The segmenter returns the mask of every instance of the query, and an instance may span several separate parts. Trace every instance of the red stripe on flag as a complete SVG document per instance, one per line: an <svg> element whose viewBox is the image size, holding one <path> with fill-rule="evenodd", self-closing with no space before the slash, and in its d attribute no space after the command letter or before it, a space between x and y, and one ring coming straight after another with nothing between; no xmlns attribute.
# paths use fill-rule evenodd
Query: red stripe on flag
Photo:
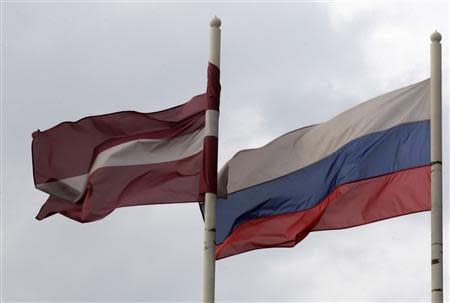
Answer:
<svg viewBox="0 0 450 303"><path fill-rule="evenodd" d="M430 189L431 179L431 166L418 167L383 176L364 180L343 185L338 188L341 193L339 197L330 203L317 225L313 229L313 231L340 229L357 226L376 221L405 214L429 210L431 209L431 193Z"/></svg>
<svg viewBox="0 0 450 303"><path fill-rule="evenodd" d="M220 99L220 93L221 89L220 80L220 71L218 67L211 63L209 63L208 66L208 70L207 93L207 103L208 109L211 109L219 111Z"/></svg>
<svg viewBox="0 0 450 303"><path fill-rule="evenodd" d="M204 193L217 193L217 169L218 141L218 137L208 136L204 138L204 153L203 162L204 168L201 175L200 180L199 201L204 201Z"/></svg>
<svg viewBox="0 0 450 303"><path fill-rule="evenodd" d="M261 218L249 221L239 225L225 241L216 247L216 260L255 249L274 247L290 247L294 246L307 236L310 231L347 228L407 214L430 210L431 204L431 195L430 190L431 174L430 165L401 171L386 175L346 184L337 188L320 203L313 208L303 211Z"/></svg>
<svg viewBox="0 0 450 303"><path fill-rule="evenodd" d="M218 155L218 138L214 136L206 136L204 140L204 153L203 162L204 168L200 180L198 201L204 201L205 193L217 193L217 177ZM207 99L208 109L216 110L219 111L221 86L220 83L220 71L218 67L211 63L208 63Z"/></svg>
<svg viewBox="0 0 450 303"><path fill-rule="evenodd" d="M138 205L168 203L192 202L197 200L197 192L191 189L198 188L200 174L202 166L203 153L201 152L193 156L181 160L156 164L115 167L106 167L96 170L89 178L86 193L80 201L75 203L64 200L51 195L40 211L36 218L41 220L56 213L59 213L74 220L81 222L88 222L98 220L112 212L115 208Z"/></svg>

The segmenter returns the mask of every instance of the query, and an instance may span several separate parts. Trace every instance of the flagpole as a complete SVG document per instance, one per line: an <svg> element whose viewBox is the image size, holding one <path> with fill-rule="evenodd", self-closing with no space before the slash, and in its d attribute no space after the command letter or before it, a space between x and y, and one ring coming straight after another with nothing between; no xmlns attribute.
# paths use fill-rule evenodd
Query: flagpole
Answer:
<svg viewBox="0 0 450 303"><path fill-rule="evenodd" d="M436 31L430 35L431 42L430 49L431 65L430 63L431 83L431 161L432 165L431 172L431 264L432 280L431 278L432 298L432 303L443 302L443 238L442 234L443 230L442 219L442 99L441 44L441 34Z"/></svg>
<svg viewBox="0 0 450 303"><path fill-rule="evenodd" d="M203 285L203 302L208 303L214 302L215 288L215 268L216 226L216 203L217 197L216 193L207 192L205 195L205 210L204 243ZM210 22L209 45L209 63L210 63L220 68L220 42L221 32L220 28L221 24L221 20L215 16ZM209 130L210 135L218 137L218 112L214 110L209 109L206 116L205 128ZM217 167L213 168L217 171Z"/></svg>

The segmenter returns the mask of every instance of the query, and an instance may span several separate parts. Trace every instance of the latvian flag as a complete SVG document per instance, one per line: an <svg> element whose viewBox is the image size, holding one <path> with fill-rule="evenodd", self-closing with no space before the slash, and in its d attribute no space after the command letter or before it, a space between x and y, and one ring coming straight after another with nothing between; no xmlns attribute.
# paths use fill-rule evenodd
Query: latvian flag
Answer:
<svg viewBox="0 0 450 303"><path fill-rule="evenodd" d="M36 217L40 220L57 213L80 222L88 222L103 218L116 208L128 206L164 203L193 202L202 200L205 192L211 192L216 182L212 182L210 178L216 176L217 139L210 129L205 128L205 119L218 119L220 89L218 68L209 63L207 93L194 97L185 104L159 112L145 113L130 111L87 117L75 122L64 122L45 131L38 131L33 134L32 150L35 188L51 194Z"/></svg>
<svg viewBox="0 0 450 303"><path fill-rule="evenodd" d="M347 228L411 213L429 210L431 202L430 193L430 80L425 81L382 95L348 110L326 122L296 130L281 136L262 148L238 152L223 168L219 174L217 211L216 258L218 259L256 249L271 247L292 247L313 231Z"/></svg>

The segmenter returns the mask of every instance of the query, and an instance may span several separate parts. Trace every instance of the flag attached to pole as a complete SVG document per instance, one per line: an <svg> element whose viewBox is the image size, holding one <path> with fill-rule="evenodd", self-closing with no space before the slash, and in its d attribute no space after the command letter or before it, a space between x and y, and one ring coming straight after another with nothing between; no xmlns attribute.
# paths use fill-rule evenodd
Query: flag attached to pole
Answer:
<svg viewBox="0 0 450 303"><path fill-rule="evenodd" d="M430 80L425 81L394 91L373 99L344 112L327 122L297 130L284 135L261 148L239 152L223 167L219 174L217 212L216 258L218 259L255 249L271 247L293 247L311 231L346 228L411 213L430 210L430 104L429 100Z"/></svg>
<svg viewBox="0 0 450 303"><path fill-rule="evenodd" d="M186 103L163 111L151 113L143 113L128 111L84 118L76 122L64 122L50 129L33 133L32 149L34 180L36 188L50 194L36 218L41 220L57 212L78 222L87 222L100 219L119 207L151 204L202 201L208 186L208 178L211 174L205 160L209 155L208 145L204 142L210 130L205 128L205 121L209 115L208 111L213 101L217 112L218 102L210 92L220 91L219 71L216 66L209 64L208 71L208 93L196 96Z"/></svg>

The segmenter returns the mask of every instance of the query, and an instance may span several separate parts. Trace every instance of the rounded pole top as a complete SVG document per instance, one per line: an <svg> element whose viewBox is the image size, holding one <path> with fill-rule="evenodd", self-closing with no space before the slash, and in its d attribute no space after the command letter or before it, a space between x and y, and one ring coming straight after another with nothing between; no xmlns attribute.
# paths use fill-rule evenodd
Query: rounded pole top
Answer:
<svg viewBox="0 0 450 303"><path fill-rule="evenodd" d="M217 28L219 28L221 25L221 21L217 16L213 16L215 17L211 19L210 23L210 27Z"/></svg>
<svg viewBox="0 0 450 303"><path fill-rule="evenodd" d="M441 34L438 32L437 31L433 32L430 36L430 40L433 42L440 42L442 38Z"/></svg>

